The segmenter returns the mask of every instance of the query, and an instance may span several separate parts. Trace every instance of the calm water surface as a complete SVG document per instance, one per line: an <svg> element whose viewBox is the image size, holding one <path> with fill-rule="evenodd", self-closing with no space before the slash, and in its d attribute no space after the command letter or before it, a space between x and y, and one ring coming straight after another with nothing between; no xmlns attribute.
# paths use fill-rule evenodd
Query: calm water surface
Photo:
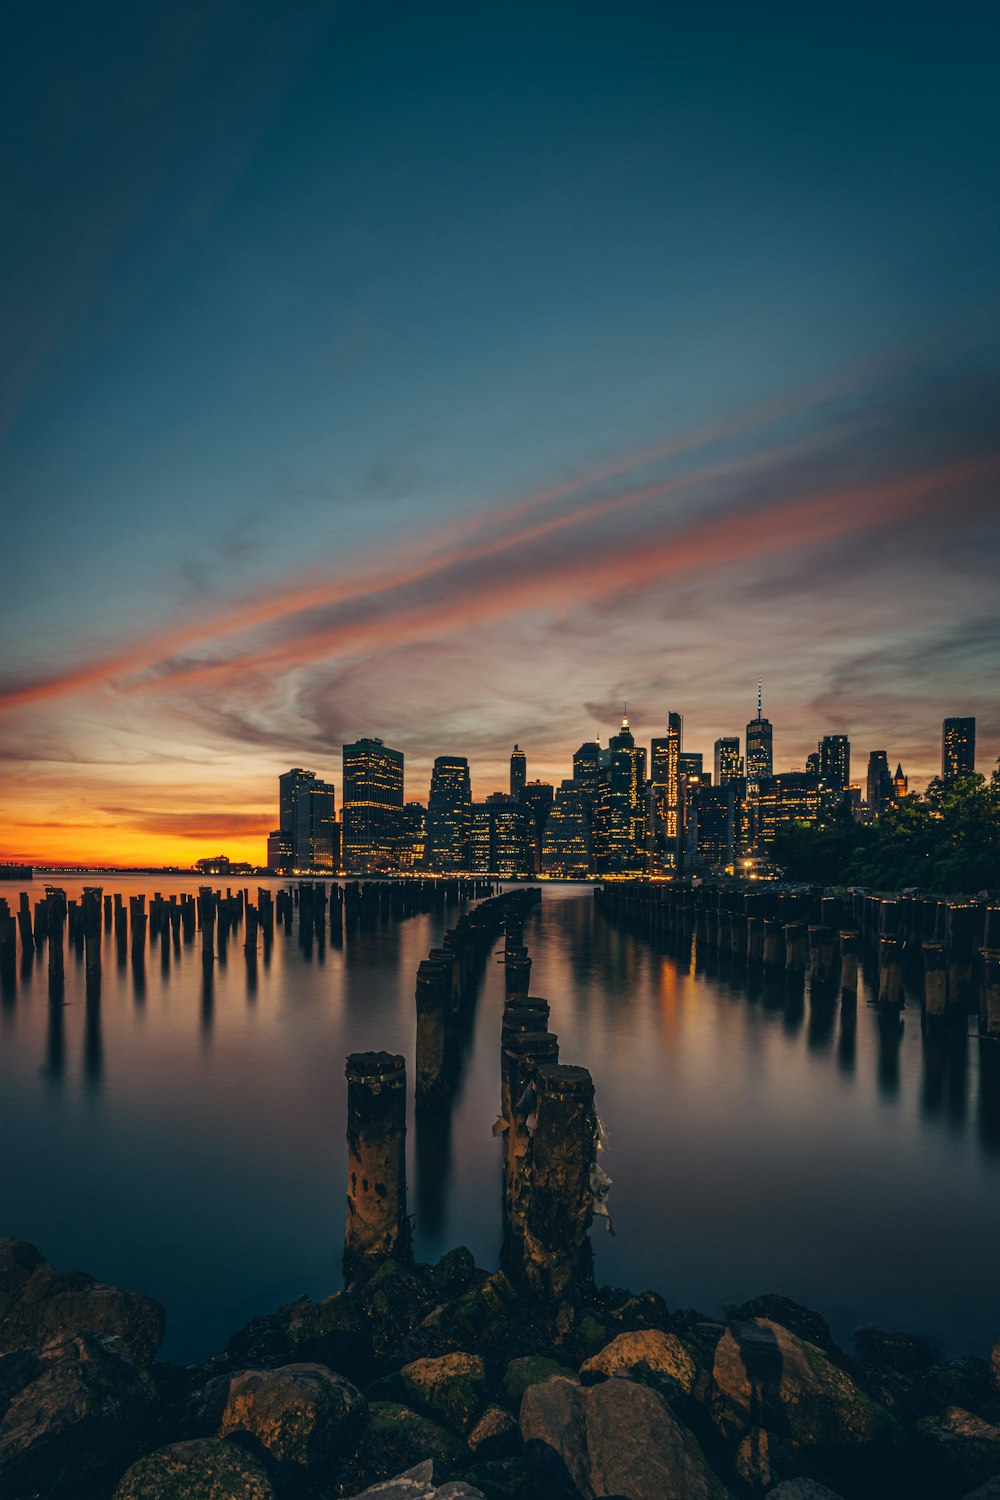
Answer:
<svg viewBox="0 0 1000 1500"><path fill-rule="evenodd" d="M1000 1331L1000 1080L973 1036L932 1044L921 1036L919 1010L907 1010L901 1036L883 1030L862 989L855 1012L793 996L687 966L643 937L617 929L600 916L589 888L549 887L524 931L533 959L532 992L548 998L563 1060L591 1068L607 1133L615 1237L593 1230L599 1280L660 1290L671 1304L718 1313L723 1303L777 1290L825 1312L841 1340L869 1320L924 1333L953 1353L986 1353ZM277 930L270 960L249 983L240 936L204 975L199 937L162 971L158 948L147 952L143 977L118 964L112 934L105 934L100 1003L87 1004L82 961L67 953L64 1005L49 1006L45 957L0 997L1 1233L34 1241L53 1263L152 1293L168 1307L166 1358L203 1359L248 1319L304 1292L319 1297L339 1286L345 1191L345 1055L368 1047L403 1052L413 1073L415 967L458 914L453 910L345 934L345 944L302 956L296 936ZM430 1259L461 1242L492 1267L499 1244L499 1147L489 1131L497 1111L502 968L491 964L485 974L451 1119L431 1126L409 1123L409 1180L418 1258ZM139 877L105 882L105 892L196 889L191 880ZM17 886L0 891L16 906Z"/></svg>

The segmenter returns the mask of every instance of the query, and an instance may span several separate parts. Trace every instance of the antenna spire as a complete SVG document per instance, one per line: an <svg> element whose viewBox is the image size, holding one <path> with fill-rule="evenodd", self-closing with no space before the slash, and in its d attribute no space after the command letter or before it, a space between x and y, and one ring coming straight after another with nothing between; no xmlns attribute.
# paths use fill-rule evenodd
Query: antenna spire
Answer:
<svg viewBox="0 0 1000 1500"><path fill-rule="evenodd" d="M762 680L758 680L757 703L757 717L759 720L762 716Z"/></svg>

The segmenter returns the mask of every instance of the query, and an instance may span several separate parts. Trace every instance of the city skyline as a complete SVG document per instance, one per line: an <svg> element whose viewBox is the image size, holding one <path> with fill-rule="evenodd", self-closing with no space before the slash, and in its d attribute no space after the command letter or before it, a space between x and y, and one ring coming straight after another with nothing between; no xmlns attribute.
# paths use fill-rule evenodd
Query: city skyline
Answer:
<svg viewBox="0 0 1000 1500"><path fill-rule="evenodd" d="M0 299L7 341L0 363L0 487L5 565L0 610L0 847L13 858L185 865L222 845L248 859L273 827L272 778L300 762L332 775L340 745L374 733L403 748L424 796L436 754L468 756L478 798L507 787L509 746L520 742L539 777L559 783L574 745L616 733L623 700L643 745L667 733L666 712L680 706L709 765L715 740L743 731L761 677L780 766L803 764L821 734L847 733L860 754L884 746L919 790L939 767L941 718L976 716L982 766L1000 743L1000 612L997 607L1000 351L995 234L983 186L995 176L989 38L888 13L865 18L864 36L801 11L769 26L741 6L706 12L639 4L612 24L598 7L507 8L501 21L448 3L430 13L305 4L292 17L218 0L178 30L168 10L121 17L25 13L3 66L12 212Z"/></svg>

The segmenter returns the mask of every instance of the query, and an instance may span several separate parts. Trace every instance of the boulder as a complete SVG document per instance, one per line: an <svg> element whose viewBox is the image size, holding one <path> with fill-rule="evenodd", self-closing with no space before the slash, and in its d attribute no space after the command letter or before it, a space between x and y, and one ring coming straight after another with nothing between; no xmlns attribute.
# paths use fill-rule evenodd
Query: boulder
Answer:
<svg viewBox="0 0 1000 1500"><path fill-rule="evenodd" d="M486 1500L481 1491L463 1481L453 1481L439 1482L435 1462L428 1460L393 1478L378 1482L354 1497L354 1500Z"/></svg>
<svg viewBox="0 0 1000 1500"><path fill-rule="evenodd" d="M537 1500L537 1493L532 1484L527 1466L521 1457L494 1459L477 1462L467 1471L466 1477L469 1484L482 1491L487 1500Z"/></svg>
<svg viewBox="0 0 1000 1500"><path fill-rule="evenodd" d="M935 1363L937 1356L929 1344L919 1336L889 1331L873 1326L867 1326L857 1330L854 1335L854 1342L862 1358L875 1364L904 1375L911 1375L930 1368Z"/></svg>
<svg viewBox="0 0 1000 1500"><path fill-rule="evenodd" d="M306 1467L325 1462L348 1449L364 1418L367 1404L363 1395L343 1377L321 1365L307 1363L284 1366L274 1370L246 1370L232 1376L219 1430L221 1437L231 1433L251 1433L275 1459Z"/></svg>
<svg viewBox="0 0 1000 1500"><path fill-rule="evenodd" d="M230 1366L266 1368L297 1362L320 1363L363 1383L369 1376L372 1360L372 1349L367 1320L357 1298L344 1290L317 1302L303 1295L274 1313L254 1319L229 1340L225 1353Z"/></svg>
<svg viewBox="0 0 1000 1500"><path fill-rule="evenodd" d="M844 1371L832 1363L818 1346L808 1343L775 1322L761 1318L731 1324L715 1349L711 1406L713 1418L724 1437L737 1440L752 1427L760 1427L806 1446L833 1447L870 1444L896 1439L902 1434L898 1425L885 1409L866 1395Z"/></svg>
<svg viewBox="0 0 1000 1500"><path fill-rule="evenodd" d="M465 1246L458 1246L442 1256L429 1274L435 1290L452 1299L466 1291L475 1279L477 1270L475 1260L471 1252Z"/></svg>
<svg viewBox="0 0 1000 1500"><path fill-rule="evenodd" d="M444 1325L455 1337L474 1345L485 1346L500 1339L507 1328L511 1305L517 1300L514 1287L502 1271L498 1271L467 1292L446 1310Z"/></svg>
<svg viewBox="0 0 1000 1500"><path fill-rule="evenodd" d="M656 1386L666 1395L683 1397L691 1394L696 1383L698 1371L696 1360L679 1336L655 1329L620 1333L611 1343L583 1363L580 1370L581 1376L598 1374L634 1378L642 1371L656 1377Z"/></svg>
<svg viewBox="0 0 1000 1500"><path fill-rule="evenodd" d="M360 1302L367 1321L374 1351L379 1359L391 1354L411 1329L415 1328L429 1310L430 1294L425 1286L412 1272L391 1259L382 1262L360 1292Z"/></svg>
<svg viewBox="0 0 1000 1500"><path fill-rule="evenodd" d="M519 1406L523 1396L529 1387L559 1376L575 1380L575 1371L553 1359L539 1355L529 1355L514 1359L507 1366L502 1381L504 1392L516 1410Z"/></svg>
<svg viewBox="0 0 1000 1500"><path fill-rule="evenodd" d="M746 1321L758 1318L768 1319L779 1324L793 1333L799 1338L830 1352L836 1349L831 1330L822 1315L790 1299L778 1294L765 1294L748 1300L733 1310L730 1316L738 1321Z"/></svg>
<svg viewBox="0 0 1000 1500"><path fill-rule="evenodd" d="M671 1318L666 1302L657 1292L646 1291L638 1294L620 1293L620 1300L616 1297L611 1299L609 1305L609 1317L618 1327L630 1330L657 1328L667 1332L671 1326Z"/></svg>
<svg viewBox="0 0 1000 1500"><path fill-rule="evenodd" d="M927 1414L942 1406L957 1406L981 1415L980 1409L993 1399L989 1365L986 1360L974 1357L964 1357L936 1364L922 1374L917 1390L924 1411L920 1414Z"/></svg>
<svg viewBox="0 0 1000 1500"><path fill-rule="evenodd" d="M0 1357L0 1489L5 1500L42 1495L48 1500L76 1494L111 1483L127 1461L134 1442L151 1435L157 1404L156 1389L149 1374L90 1336L55 1340L39 1350Z"/></svg>
<svg viewBox="0 0 1000 1500"><path fill-rule="evenodd" d="M114 1492L114 1500L270 1500L276 1497L268 1473L259 1460L235 1443L216 1437L181 1442L159 1449L141 1458L127 1470Z"/></svg>
<svg viewBox="0 0 1000 1500"><path fill-rule="evenodd" d="M962 1492L1000 1475L1000 1428L958 1407L949 1407L939 1414L922 1419L914 1425L914 1435L931 1470Z"/></svg>
<svg viewBox="0 0 1000 1500"><path fill-rule="evenodd" d="M400 1403L390 1402L375 1402L370 1405L368 1421L361 1434L356 1450L356 1460L359 1467L371 1474L371 1479L402 1472L426 1460L436 1460L443 1465L454 1467L469 1460L470 1452L465 1442L444 1426Z"/></svg>
<svg viewBox="0 0 1000 1500"><path fill-rule="evenodd" d="M425 1408L462 1434L469 1432L488 1405L485 1364L482 1356L465 1353L450 1353L437 1358L422 1358L408 1364L399 1372L406 1394L404 1399L409 1403Z"/></svg>
<svg viewBox="0 0 1000 1500"><path fill-rule="evenodd" d="M102 1284L87 1274L60 1272L47 1263L35 1247L20 1240L0 1239L0 1355L40 1347L59 1337L85 1335L116 1338L120 1353L143 1366L152 1360L162 1340L165 1323L165 1310L150 1297Z"/></svg>
<svg viewBox="0 0 1000 1500"><path fill-rule="evenodd" d="M508 1411L499 1405L490 1404L468 1435L467 1443L478 1459L511 1457L519 1451L518 1424Z"/></svg>
<svg viewBox="0 0 1000 1500"><path fill-rule="evenodd" d="M622 1496L632 1500L725 1500L729 1492L709 1466L694 1435L681 1425L655 1391L623 1379L612 1379L588 1388L559 1377L528 1388L521 1403L520 1429L527 1459L542 1493L577 1495L589 1500L596 1496Z"/></svg>
<svg viewBox="0 0 1000 1500"><path fill-rule="evenodd" d="M744 1433L739 1442L734 1458L734 1471L753 1494L760 1495L782 1480L794 1475L799 1465L799 1450L795 1444L779 1435L755 1426Z"/></svg>

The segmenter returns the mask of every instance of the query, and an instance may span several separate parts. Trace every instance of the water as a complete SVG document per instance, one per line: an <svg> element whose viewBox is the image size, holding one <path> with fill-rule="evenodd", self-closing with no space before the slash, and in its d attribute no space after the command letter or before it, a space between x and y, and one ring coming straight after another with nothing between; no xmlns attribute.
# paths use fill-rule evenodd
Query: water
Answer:
<svg viewBox="0 0 1000 1500"><path fill-rule="evenodd" d="M718 1314L724 1303L779 1291L825 1312L840 1340L865 1321L922 1333L953 1354L986 1353L999 1334L1000 1081L975 1037L925 1042L917 1009L908 1009L901 1037L882 1029L862 987L855 1012L732 979L685 968L644 938L611 926L597 910L589 887L548 887L524 931L533 959L532 992L548 998L563 1060L591 1068L607 1133L615 1238L593 1229L599 1280L662 1291L670 1305ZM345 1056L370 1047L405 1053L412 1078L415 967L456 917L455 910L346 934L345 945L303 957L296 939L277 929L271 960L249 985L240 936L204 981L199 938L161 971L159 951L147 952L143 983L117 961L112 934L105 934L100 1004L86 1003L83 965L68 951L64 1006L50 1008L45 957L0 998L0 1120L4 1166L0 1198L0 1233L30 1240L55 1264L151 1293L168 1308L165 1358L203 1359L249 1318L300 1295L322 1296L339 1286L345 1191ZM430 1260L460 1242L493 1267L499 1244L499 1145L490 1134L497 1107L502 968L491 964L479 992L474 1029L450 1120L430 1127L410 1120L408 1172L417 1257ZM105 882L105 892L195 889L192 881L146 876Z"/></svg>

